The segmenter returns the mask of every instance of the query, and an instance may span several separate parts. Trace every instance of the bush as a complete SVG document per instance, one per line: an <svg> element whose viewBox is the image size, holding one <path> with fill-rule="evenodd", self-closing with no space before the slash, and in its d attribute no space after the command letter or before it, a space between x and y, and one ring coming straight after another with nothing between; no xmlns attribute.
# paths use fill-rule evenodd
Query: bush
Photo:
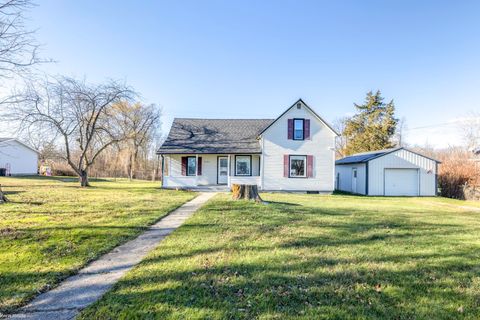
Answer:
<svg viewBox="0 0 480 320"><path fill-rule="evenodd" d="M438 182L441 196L458 199L467 199L465 191L468 188L475 188L480 186L480 176L479 172L480 166L479 162L474 161L472 154L466 151L455 149L451 149L439 155L442 162L439 168Z"/></svg>
<svg viewBox="0 0 480 320"><path fill-rule="evenodd" d="M57 163L55 163L52 167L52 174L56 176L77 176L77 175L69 165L65 163L61 162Z"/></svg>

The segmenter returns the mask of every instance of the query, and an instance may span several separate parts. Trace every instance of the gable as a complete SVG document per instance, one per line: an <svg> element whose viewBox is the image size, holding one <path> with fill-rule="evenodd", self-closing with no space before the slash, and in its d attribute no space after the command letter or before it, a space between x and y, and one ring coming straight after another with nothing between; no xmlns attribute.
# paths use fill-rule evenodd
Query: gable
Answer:
<svg viewBox="0 0 480 320"><path fill-rule="evenodd" d="M440 161L430 158L426 156L405 148L403 147L397 147L393 148L368 152L360 153L345 157L336 161L337 165L347 164L364 163L393 154L397 154L401 152L407 153L419 157L421 157L434 162L441 163Z"/></svg>
<svg viewBox="0 0 480 320"><path fill-rule="evenodd" d="M428 166L436 165L434 163L441 163L440 161L433 159L403 147L400 147L395 149L380 156L373 158L368 161L372 163L381 161L388 162L395 162L400 165L401 164L405 165L406 167L411 166L417 166L421 164L423 165L428 164Z"/></svg>
<svg viewBox="0 0 480 320"><path fill-rule="evenodd" d="M39 155L39 151L38 151L26 144L14 138L0 138L0 151L3 147L3 149L21 149L25 150L25 149L33 152Z"/></svg>
<svg viewBox="0 0 480 320"><path fill-rule="evenodd" d="M301 99L299 99L291 106L286 110L276 119L259 134L259 137L263 135L273 126L280 122L284 122L285 119L294 118L302 118L311 117L311 120L315 120L318 122L335 136L339 135L335 130L312 109Z"/></svg>

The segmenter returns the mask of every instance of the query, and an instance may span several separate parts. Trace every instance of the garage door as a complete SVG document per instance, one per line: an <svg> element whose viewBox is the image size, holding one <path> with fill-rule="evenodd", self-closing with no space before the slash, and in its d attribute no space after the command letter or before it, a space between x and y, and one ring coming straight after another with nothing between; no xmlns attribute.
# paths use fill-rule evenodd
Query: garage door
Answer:
<svg viewBox="0 0 480 320"><path fill-rule="evenodd" d="M418 169L385 169L385 196L418 196L419 194Z"/></svg>

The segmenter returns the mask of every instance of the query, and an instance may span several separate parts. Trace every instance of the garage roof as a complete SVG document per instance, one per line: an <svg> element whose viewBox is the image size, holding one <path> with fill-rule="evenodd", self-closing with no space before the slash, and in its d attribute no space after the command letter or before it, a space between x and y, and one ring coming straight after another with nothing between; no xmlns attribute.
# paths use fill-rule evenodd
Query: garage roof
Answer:
<svg viewBox="0 0 480 320"><path fill-rule="evenodd" d="M334 163L338 165L344 164L365 163L371 160L375 159L402 149L413 153L434 161L440 164L440 161L430 158L418 153L407 149L403 147L396 147L398 148L393 148L381 150L372 151L363 153L359 153L340 159Z"/></svg>

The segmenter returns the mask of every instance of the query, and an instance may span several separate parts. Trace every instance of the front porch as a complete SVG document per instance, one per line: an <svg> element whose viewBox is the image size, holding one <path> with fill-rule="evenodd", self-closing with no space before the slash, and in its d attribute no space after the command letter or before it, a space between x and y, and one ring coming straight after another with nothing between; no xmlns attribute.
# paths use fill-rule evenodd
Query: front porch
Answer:
<svg viewBox="0 0 480 320"><path fill-rule="evenodd" d="M202 189L228 191L232 184L247 184L256 185L262 190L262 167L261 154L164 154L162 157L162 186L165 188Z"/></svg>

